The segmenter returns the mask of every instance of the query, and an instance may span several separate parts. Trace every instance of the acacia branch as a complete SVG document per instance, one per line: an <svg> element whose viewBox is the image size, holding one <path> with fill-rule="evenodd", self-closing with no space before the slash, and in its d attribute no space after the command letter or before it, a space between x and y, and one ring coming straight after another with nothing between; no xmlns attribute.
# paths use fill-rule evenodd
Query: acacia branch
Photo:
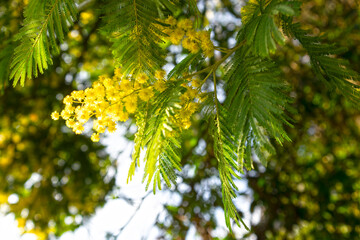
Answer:
<svg viewBox="0 0 360 240"><path fill-rule="evenodd" d="M138 212L140 209L145 199L149 196L152 191L149 191L146 195L142 197L139 204L135 210L132 215L128 220L119 230L117 234L112 235L112 239L116 240L121 234L123 230L127 227Z"/></svg>
<svg viewBox="0 0 360 240"><path fill-rule="evenodd" d="M190 78L194 76L201 74L199 73L209 72L207 71L212 72L216 71L216 70L219 66L222 63L228 58L237 50L247 42L245 40L241 42L233 48L229 49L226 55L212 65L205 68L197 72L185 76L182 78Z"/></svg>

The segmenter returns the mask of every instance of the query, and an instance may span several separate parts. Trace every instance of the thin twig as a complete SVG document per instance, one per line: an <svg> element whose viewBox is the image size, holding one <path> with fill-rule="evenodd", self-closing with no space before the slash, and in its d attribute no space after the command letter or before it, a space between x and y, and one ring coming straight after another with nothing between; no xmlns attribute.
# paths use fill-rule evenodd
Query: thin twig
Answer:
<svg viewBox="0 0 360 240"><path fill-rule="evenodd" d="M144 201L152 192L153 191L149 191L147 194L142 197L140 202L139 204L132 215L124 225L120 228L118 233L115 235L113 235L114 239L116 239L120 236L122 232L130 223L137 213L141 207Z"/></svg>
<svg viewBox="0 0 360 240"><path fill-rule="evenodd" d="M189 75L184 76L183 78L190 78L194 76L199 75L201 73L207 72L210 71L215 71L219 66L222 63L228 58L238 49L245 44L245 40L241 42L233 48L229 49L227 54L218 61L214 63L214 64L199 71Z"/></svg>

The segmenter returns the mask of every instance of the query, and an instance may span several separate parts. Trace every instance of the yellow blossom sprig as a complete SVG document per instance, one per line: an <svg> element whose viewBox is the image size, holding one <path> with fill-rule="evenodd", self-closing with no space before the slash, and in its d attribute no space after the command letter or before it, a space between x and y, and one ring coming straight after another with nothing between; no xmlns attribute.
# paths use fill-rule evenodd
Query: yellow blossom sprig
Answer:
<svg viewBox="0 0 360 240"><path fill-rule="evenodd" d="M98 142L100 139L100 135L106 131L112 132L116 131L116 122L126 122L131 115L137 112L139 105L151 101L155 94L161 93L168 88L165 70L157 70L154 75L156 79L149 79L148 75L144 73L137 74L136 76L124 76L120 69L116 69L113 77L102 76L94 83L92 87L82 90L74 91L63 99L65 106L63 110L59 113L55 110L51 115L52 119L57 120L61 118L66 121L66 125L70 128L77 134L83 133L85 123L92 119L94 132L91 137L91 141ZM179 108L174 109L174 115L171 120L174 125L178 127L180 131L183 129L188 129L191 125L191 116L198 110L200 103L204 100L202 97L201 87L211 74L215 72L219 65L235 52L239 48L245 44L245 40L231 49L227 49L224 57L212 65L197 72L184 76L176 81L183 81L184 92L179 93ZM202 80L195 78L200 74L208 71L208 75ZM186 21L178 25L184 29L191 29L187 27L190 22Z"/></svg>
<svg viewBox="0 0 360 240"><path fill-rule="evenodd" d="M175 126L179 127L180 131L183 129L188 129L191 125L191 118L193 115L198 109L200 105L201 100L201 91L199 87L194 87L193 84L194 80L193 79L190 86L184 83L182 86L183 86L185 90L179 97L180 101L179 105L180 107L174 111L175 113L174 117L173 117L172 121Z"/></svg>
<svg viewBox="0 0 360 240"><path fill-rule="evenodd" d="M214 46L210 38L210 32L205 30L197 31L193 28L194 23L189 19L182 19L177 21L174 17L170 16L163 22L169 25L167 27L163 27L163 32L169 36L166 39L170 41L172 44L177 45L181 44L184 48L188 50L192 53L198 53L201 49L206 57L212 57L214 54Z"/></svg>
<svg viewBox="0 0 360 240"><path fill-rule="evenodd" d="M76 134L81 134L84 130L84 124L90 120L93 120L93 133L91 136L91 141L98 142L100 139L100 134L104 133L107 129L110 133L116 131L116 122L126 122L131 115L136 113L140 105L144 103L150 102L154 95L163 92L167 87L166 73L162 70L156 71L154 75L155 81L149 79L146 74L141 73L134 77L124 77L120 69L116 69L113 77L101 76L91 87L84 90L78 90L74 91L63 99L65 106L63 110L59 113L55 111L51 114L52 120L65 119L67 127L71 128ZM191 123L190 118L197 111L200 92L199 84L196 79L191 84L193 86L184 85L185 91L179 95L180 101L179 109L175 110L175 117L171 120L181 129L186 129L190 127Z"/></svg>
<svg viewBox="0 0 360 240"><path fill-rule="evenodd" d="M95 132L91 138L94 142L99 141L99 134L106 131L113 132L116 130L116 121L125 121L129 118L129 114L135 113L138 105L138 98L141 101L147 101L154 96L154 89L161 92L165 87L162 81L154 86L147 82L148 78L145 74L139 74L135 79L131 79L122 75L121 70L117 69L113 78L102 76L94 83L92 87L82 90L74 91L63 99L65 106L60 114L56 111L51 114L52 119L57 120L61 117L62 119L66 120L66 125L70 128L77 134L81 134L84 130L84 124L90 120L90 118L94 118L93 125Z"/></svg>

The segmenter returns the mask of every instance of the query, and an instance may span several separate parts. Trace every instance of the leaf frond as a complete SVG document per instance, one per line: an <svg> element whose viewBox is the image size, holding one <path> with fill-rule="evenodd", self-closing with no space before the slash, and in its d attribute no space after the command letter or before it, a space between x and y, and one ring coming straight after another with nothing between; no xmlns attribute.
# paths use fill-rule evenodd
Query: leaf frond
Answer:
<svg viewBox="0 0 360 240"><path fill-rule="evenodd" d="M242 10L242 18L244 25L244 31L242 31L243 37L247 40L247 45L251 48L253 53L260 56L265 57L269 56L270 53L274 53L276 49L276 43L282 45L285 43L285 39L282 33L276 23L278 20L277 15L294 16L298 14L298 10L300 6L299 1L263 0L249 2Z"/></svg>
<svg viewBox="0 0 360 240"><path fill-rule="evenodd" d="M58 42L62 43L69 26L76 20L77 9L73 0L51 0L47 1L43 0L31 0L25 10L24 15L25 16L24 25L15 38L21 43L15 48L13 57L10 66L11 70L10 77L13 81L14 87L19 81L23 87L26 78L37 77L39 72L43 73L52 62L51 55L51 50L53 50L55 54L59 52Z"/></svg>
<svg viewBox="0 0 360 240"><path fill-rule="evenodd" d="M312 68L316 76L331 90L338 90L346 98L358 106L360 102L360 74L350 68L348 61L334 57L346 51L346 49L341 47L337 47L333 44L325 44L321 43L321 38L312 36L306 31L302 29L299 23L288 23L284 25L284 31L291 37L298 39L299 41L306 50L310 58Z"/></svg>
<svg viewBox="0 0 360 240"><path fill-rule="evenodd" d="M160 17L170 10L176 10L176 5L171 1L159 0L155 1L137 0L125 0L123 1L112 0L104 2L103 10L105 17L106 26L102 29L109 37L111 42L113 42L112 51L115 59L122 67L126 74L136 74L140 72L152 75L155 70L160 69L165 63L165 49L160 45L163 43L162 36L165 36L161 29Z"/></svg>
<svg viewBox="0 0 360 240"><path fill-rule="evenodd" d="M146 148L146 151L144 159L145 163L145 172L143 177L143 181L146 182L146 190L150 185L151 181L153 181L154 188L153 190L155 193L156 187L161 189L161 177L169 188L176 180L176 170L181 171L181 155L180 151L181 145L179 134L176 130L176 127L173 122L174 116L174 109L178 106L179 98L180 84L174 82L174 86L169 87L157 97L152 105L147 108L147 112L138 116L138 132L135 139L135 151L133 154L133 160L129 174L130 180L137 163L139 163L140 159L140 152Z"/></svg>
<svg viewBox="0 0 360 240"><path fill-rule="evenodd" d="M291 119L285 115L285 111L292 108L289 104L291 100L287 95L288 88L284 81L280 79L280 70L274 62L254 56L247 47L243 47L236 51L232 59L226 66L226 73L224 79L226 83L226 98L223 104L219 104L215 110L215 114L211 130L214 140L214 151L219 163L219 171L222 184L224 209L225 213L227 226L230 228L230 219L232 219L240 226L241 219L237 214L236 208L232 201L236 196L235 191L237 188L233 179L240 178L237 172L243 173L244 168L249 170L253 168L252 159L256 156L265 167L267 163L267 157L275 151L270 139L274 138L280 145L284 140L291 141L284 129L284 125L291 125ZM216 97L213 98L217 101Z"/></svg>

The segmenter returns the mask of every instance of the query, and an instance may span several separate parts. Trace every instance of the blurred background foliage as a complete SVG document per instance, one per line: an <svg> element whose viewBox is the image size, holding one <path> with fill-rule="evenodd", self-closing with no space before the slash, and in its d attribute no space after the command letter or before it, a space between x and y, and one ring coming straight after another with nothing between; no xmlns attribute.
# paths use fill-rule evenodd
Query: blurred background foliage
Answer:
<svg viewBox="0 0 360 240"><path fill-rule="evenodd" d="M47 78L38 79L37 84L31 83L24 89L7 91L0 98L2 105L0 109L0 204L9 202L7 210L14 213L18 219L19 227L42 235L37 232L53 233L60 236L64 231L73 230L81 224L84 217L94 213L96 207L104 204L105 197L114 185L114 177L108 174L109 168L114 168L115 162L110 159L103 146L92 143L87 136L75 136L60 124L51 120L48 114L59 101L54 101L58 92L58 88L64 89L64 79L55 76Z"/></svg>
<svg viewBox="0 0 360 240"><path fill-rule="evenodd" d="M32 81L27 81L25 88L5 86L3 94L0 98L0 203L2 212L15 214L20 227L25 231L36 233L40 239L46 239L48 234L58 236L81 225L84 219L94 213L96 208L103 205L115 184L116 161L110 158L103 145L91 143L88 136L79 136L69 132L60 122L50 121L50 112L59 109L61 98L75 89L83 89L101 74L110 73L114 68L107 41L97 30L101 27L99 12L93 10L91 3L80 13L78 21L68 35L66 43L62 44L60 56L55 58L53 67L44 75ZM293 106L298 110L293 115L295 127L287 129L292 141L277 147L277 155L271 158L266 169L255 162L256 170L248 172L238 184L247 184L246 190L237 194L242 197L235 201L242 216L246 214L242 207L243 201L250 201L250 211L255 217L250 221L251 231L242 238L266 239L360 239L360 112L340 96L325 89L311 71L308 57L298 43L290 40L286 46L280 48L274 59L280 62L286 79L292 87ZM185 239L191 229L195 230L200 239L218 239L216 231L219 227L218 211L222 208L220 183L211 140L205 131L209 127L199 114L182 142L183 171L179 173L178 185L169 191L180 200L175 204L164 205L165 211L159 214L155 226L160 230L159 239ZM316 35L322 34L325 42L335 42L349 49L341 56L349 61L355 70L360 71L360 7L356 0L304 0L300 21ZM200 0L199 5L204 24L213 29L213 39L217 45L228 48L233 46L236 32L241 27L240 9L244 2L232 0ZM14 44L7 44L19 28L22 20L22 10L27 0L0 0L0 61L9 61L1 58L1 52L13 50ZM181 48L170 47L172 54L167 59L169 68L185 56ZM239 239L239 235L221 229L226 235L225 239ZM0 69L1 81L6 77L6 69ZM133 134L127 134L128 139L133 140Z"/></svg>
<svg viewBox="0 0 360 240"><path fill-rule="evenodd" d="M39 239L47 239L48 235L53 236L61 236L65 231L73 230L80 226L84 220L95 212L96 208L104 205L106 196L111 192L115 184L116 164L115 158L111 160L103 145L92 143L88 135L75 135L60 122L53 121L49 116L52 111L60 109L63 96L70 93L74 88L83 87L90 84L90 75L82 69L92 68L92 77L96 77L98 71L103 74L109 66L106 62L107 47L103 46L101 40L94 32L98 23L94 21L94 13L80 14L80 20L68 35L68 41L60 46L62 51L59 57L54 59L54 65L46 74L34 80L29 80L24 88L7 86L8 82L4 81L5 88L0 98L0 203L2 213L14 213L18 223L18 227L25 233L35 233ZM1 1L0 5L1 47L5 45L18 30L22 19L22 11L27 1ZM1 69L0 78L5 78L7 69ZM93 62L88 60L97 55ZM91 51L86 50L91 47Z"/></svg>

